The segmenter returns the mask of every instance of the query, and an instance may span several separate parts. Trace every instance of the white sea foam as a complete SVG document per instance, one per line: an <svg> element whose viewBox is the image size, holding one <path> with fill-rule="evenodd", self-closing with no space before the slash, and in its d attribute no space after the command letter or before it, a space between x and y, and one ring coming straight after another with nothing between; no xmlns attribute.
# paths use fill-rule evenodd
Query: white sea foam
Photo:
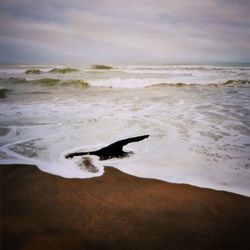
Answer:
<svg viewBox="0 0 250 250"><path fill-rule="evenodd" d="M103 87L122 88L143 88L145 87L163 83L164 80L163 79L141 78L136 78L122 79L117 77L117 78L102 79L94 80L90 80L89 83L90 85L99 87Z"/></svg>
<svg viewBox="0 0 250 250"><path fill-rule="evenodd" d="M103 165L111 165L127 173L147 178L154 178L177 183L188 183L199 186L230 191L250 196L250 186L249 182L250 172L250 87L246 84L236 84L223 86L219 88L209 86L205 83L216 83L240 78L236 75L240 72L246 74L239 79L249 80L249 68L231 67L217 68L213 66L178 66L144 66L145 70L149 72L151 67L156 73L129 73L125 70L144 70L138 66L114 66L114 70L106 70L97 74L89 73L91 66L77 66L83 71L58 76L61 80L72 79L85 79L92 85L113 88L80 88L76 86L50 86L25 82L17 84L7 77L14 77L23 78L24 73L1 75L7 79L0 82L1 87L14 90L1 100L0 111L0 125L4 131L0 136L0 163L22 163L35 164L43 171L69 178L88 178L102 175L104 171ZM85 167L81 156L73 159L65 159L64 155L70 152L95 150L118 140L144 134L150 134L149 138L140 142L130 144L124 149L135 153L129 157L122 159L112 159L105 161L100 161L94 156L88 156L96 168L92 171ZM159 86L155 88L144 88L159 83L180 82L187 84L192 83L202 84L202 88L196 86L189 88ZM192 76L176 75L176 71L191 71ZM161 76L157 71L171 71L173 67L172 78L168 75ZM33 75L34 79L45 78L50 75L46 73L42 76ZM237 73L228 73L232 71Z"/></svg>

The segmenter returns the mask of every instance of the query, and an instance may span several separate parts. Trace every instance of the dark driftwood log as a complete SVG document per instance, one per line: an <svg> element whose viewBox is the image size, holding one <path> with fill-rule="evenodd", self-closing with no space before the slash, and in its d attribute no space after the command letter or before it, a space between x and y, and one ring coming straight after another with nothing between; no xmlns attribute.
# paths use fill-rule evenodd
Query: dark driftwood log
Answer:
<svg viewBox="0 0 250 250"><path fill-rule="evenodd" d="M65 157L68 158L72 158L76 156L89 155L95 155L101 158L99 159L101 160L106 160L112 158L120 158L128 156L131 153L123 151L123 146L133 142L137 142L149 137L149 135L142 135L144 136L133 137L118 141L107 146L96 151L88 152L79 152L67 154Z"/></svg>

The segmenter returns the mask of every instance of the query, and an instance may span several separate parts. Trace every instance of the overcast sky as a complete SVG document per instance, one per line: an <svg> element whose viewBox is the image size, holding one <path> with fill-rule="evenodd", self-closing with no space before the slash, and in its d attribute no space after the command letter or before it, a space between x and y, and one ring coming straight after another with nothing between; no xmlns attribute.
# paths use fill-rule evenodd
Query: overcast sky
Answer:
<svg viewBox="0 0 250 250"><path fill-rule="evenodd" d="M192 63L199 62L250 62L250 0L120 0L0 0L0 62L14 62L85 63L183 63L188 62Z"/></svg>

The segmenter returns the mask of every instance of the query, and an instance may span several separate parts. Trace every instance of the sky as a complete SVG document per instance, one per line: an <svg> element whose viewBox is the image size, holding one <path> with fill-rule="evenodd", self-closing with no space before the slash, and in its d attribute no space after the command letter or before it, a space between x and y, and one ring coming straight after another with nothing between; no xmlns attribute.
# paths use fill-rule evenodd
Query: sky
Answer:
<svg viewBox="0 0 250 250"><path fill-rule="evenodd" d="M0 0L0 62L45 63L176 63L217 62L250 62L250 0L244 0L122 0Z"/></svg>

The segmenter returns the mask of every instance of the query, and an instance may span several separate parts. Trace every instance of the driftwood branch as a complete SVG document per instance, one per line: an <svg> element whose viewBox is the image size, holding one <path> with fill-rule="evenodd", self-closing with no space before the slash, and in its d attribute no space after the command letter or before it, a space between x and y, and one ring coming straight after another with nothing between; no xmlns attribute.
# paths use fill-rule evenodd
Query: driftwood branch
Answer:
<svg viewBox="0 0 250 250"><path fill-rule="evenodd" d="M128 156L131 152L127 152L123 151L123 146L127 145L127 144L140 141L145 139L149 137L149 135L142 135L144 136L133 137L118 141L107 146L96 151L86 152L81 152L71 153L65 156L68 160L68 158L72 158L76 156L89 155L95 155L101 158L99 159L101 160L106 160L112 158L120 158Z"/></svg>

